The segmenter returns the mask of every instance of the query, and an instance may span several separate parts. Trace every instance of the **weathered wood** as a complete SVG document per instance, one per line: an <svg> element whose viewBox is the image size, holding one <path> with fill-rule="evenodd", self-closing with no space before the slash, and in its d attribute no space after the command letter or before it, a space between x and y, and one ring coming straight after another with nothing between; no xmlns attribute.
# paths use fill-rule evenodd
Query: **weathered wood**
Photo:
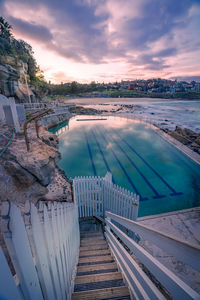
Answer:
<svg viewBox="0 0 200 300"><path fill-rule="evenodd" d="M122 279L122 275L121 272L114 272L112 273L95 274L91 275L77 276L75 280L75 284L79 284L88 283L97 282L113 280Z"/></svg>
<svg viewBox="0 0 200 300"><path fill-rule="evenodd" d="M78 266L77 269L77 273L90 272L90 271L103 270L108 270L117 269L117 265L116 262L112 262L114 263L110 263L102 264L94 265Z"/></svg>
<svg viewBox="0 0 200 300"><path fill-rule="evenodd" d="M80 254L78 254L82 257L85 256L89 256L93 255L91 256L98 255L109 254L111 253L109 249L105 249L107 250L98 250L84 251L80 251Z"/></svg>
<svg viewBox="0 0 200 300"><path fill-rule="evenodd" d="M105 240L102 236L100 237L93 236L95 237L89 237L81 239L81 244L84 245L82 244L87 244L94 243L99 244L103 241L105 241Z"/></svg>
<svg viewBox="0 0 200 300"><path fill-rule="evenodd" d="M113 257L111 255L107 255L105 256L101 256L91 257L87 257L79 258L79 263L90 263L95 262L93 263L98 262L104 262L113 260Z"/></svg>
<svg viewBox="0 0 200 300"><path fill-rule="evenodd" d="M97 244L92 244L92 248L91 245L87 246L81 246L80 249L81 253L83 251L88 251L93 250L91 251L98 250L103 250L108 248L108 246L105 242L104 244L96 245Z"/></svg>
<svg viewBox="0 0 200 300"><path fill-rule="evenodd" d="M89 234L93 235L98 234L100 234L101 233L102 235L101 231L82 231L81 230L80 235Z"/></svg>
<svg viewBox="0 0 200 300"><path fill-rule="evenodd" d="M105 299L117 297L119 298L122 297L129 296L129 292L128 287L123 286L121 287L107 288L103 289L80 292L77 292L72 294L72 300L90 300Z"/></svg>

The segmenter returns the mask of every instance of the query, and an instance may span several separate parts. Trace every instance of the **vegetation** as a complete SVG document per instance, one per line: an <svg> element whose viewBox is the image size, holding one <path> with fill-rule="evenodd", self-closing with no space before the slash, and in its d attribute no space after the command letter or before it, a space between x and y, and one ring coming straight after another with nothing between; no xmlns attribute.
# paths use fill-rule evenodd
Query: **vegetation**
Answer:
<svg viewBox="0 0 200 300"><path fill-rule="evenodd" d="M89 84L82 84L75 81L74 81L70 83L53 84L49 84L50 94L53 96L58 95L62 96L73 95L79 95L81 96L82 94L89 93L96 91L97 92L101 92L105 90L105 87L101 84L97 84L97 83L93 81Z"/></svg>
<svg viewBox="0 0 200 300"><path fill-rule="evenodd" d="M45 82L44 77L41 72L33 55L33 51L31 45L22 40L19 40L15 39L12 33L12 27L8 22L7 23L3 17L0 17L0 55L3 56L9 56L13 57L17 60L21 60L22 61L28 65L28 74L30 77L31 84L38 87L47 87L47 83Z"/></svg>

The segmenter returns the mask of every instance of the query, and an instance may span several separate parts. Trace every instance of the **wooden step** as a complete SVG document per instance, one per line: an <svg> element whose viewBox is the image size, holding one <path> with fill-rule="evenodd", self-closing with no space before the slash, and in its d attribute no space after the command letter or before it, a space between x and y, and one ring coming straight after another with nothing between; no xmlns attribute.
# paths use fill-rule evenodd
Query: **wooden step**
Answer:
<svg viewBox="0 0 200 300"><path fill-rule="evenodd" d="M83 244L85 244L90 243L88 244L93 243L101 243L103 240L105 243L105 239L102 237L94 237L90 238L84 238L79 241Z"/></svg>
<svg viewBox="0 0 200 300"><path fill-rule="evenodd" d="M106 250L96 250L84 251L80 251L79 255L80 257L91 256L98 255L96 256L100 255L104 255L102 254L106 255L111 253L109 249L104 249Z"/></svg>
<svg viewBox="0 0 200 300"><path fill-rule="evenodd" d="M103 235L102 231L92 232L88 232L90 231L86 232L80 232L80 236L92 236L99 235Z"/></svg>
<svg viewBox="0 0 200 300"><path fill-rule="evenodd" d="M95 238L103 238L104 240L104 236L101 234L97 234L99 235L82 235L81 234L80 239L83 240L90 238L92 239Z"/></svg>
<svg viewBox="0 0 200 300"><path fill-rule="evenodd" d="M108 247L107 242L106 244L102 244L98 245L95 244L91 246L92 245L88 246L81 246L80 249L81 253L83 251L88 251L103 250L108 249Z"/></svg>
<svg viewBox="0 0 200 300"><path fill-rule="evenodd" d="M89 275L77 276L75 280L75 284L80 284L89 283L105 281L120 279L122 279L122 277L121 272L115 272L111 273L107 273L97 274Z"/></svg>
<svg viewBox="0 0 200 300"><path fill-rule="evenodd" d="M104 239L98 240L93 239L95 240L85 241L83 243L82 239L80 242L81 246L86 246L89 245L87 246L94 245L107 245L106 241Z"/></svg>
<svg viewBox="0 0 200 300"><path fill-rule="evenodd" d="M85 234L98 234L103 232L101 231L80 231L80 235Z"/></svg>
<svg viewBox="0 0 200 300"><path fill-rule="evenodd" d="M116 262L114 262L112 263L100 264L94 265L78 266L77 269L77 273L92 272L92 271L103 270L113 270L117 269L117 265Z"/></svg>
<svg viewBox="0 0 200 300"><path fill-rule="evenodd" d="M120 297L123 297L131 295L129 293L128 287L124 286L120 287L108 288L103 289L93 290L80 292L76 292L72 294L72 300L90 300L107 299L111 299L117 297L120 299Z"/></svg>
<svg viewBox="0 0 200 300"><path fill-rule="evenodd" d="M91 257L87 257L79 258L79 263L78 261L79 265L81 263L89 263L104 262L113 260L113 257L111 255L107 255L105 256L101 256Z"/></svg>

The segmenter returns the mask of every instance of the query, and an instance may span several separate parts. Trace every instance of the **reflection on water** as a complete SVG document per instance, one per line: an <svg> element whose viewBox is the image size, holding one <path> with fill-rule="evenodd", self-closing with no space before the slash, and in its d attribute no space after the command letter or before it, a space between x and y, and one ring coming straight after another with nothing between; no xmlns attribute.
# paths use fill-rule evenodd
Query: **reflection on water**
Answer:
<svg viewBox="0 0 200 300"><path fill-rule="evenodd" d="M96 120L101 117L87 116L78 116L72 118L66 126L54 128L53 131L58 134L60 140L59 149L62 155L59 165L66 173L68 177L83 176L104 176L108 170L113 174L113 182L134 192L140 195L140 204L139 215L141 216L176 210L200 205L200 166L195 163L181 152L163 139L149 127L137 121L114 116L110 117L106 117L106 120ZM89 119L85 121L82 119Z"/></svg>

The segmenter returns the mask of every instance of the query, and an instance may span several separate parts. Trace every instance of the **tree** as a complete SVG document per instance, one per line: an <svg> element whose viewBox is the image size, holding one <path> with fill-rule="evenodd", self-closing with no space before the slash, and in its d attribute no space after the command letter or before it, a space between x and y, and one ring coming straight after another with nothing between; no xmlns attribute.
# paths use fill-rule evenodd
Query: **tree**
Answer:
<svg viewBox="0 0 200 300"><path fill-rule="evenodd" d="M11 29L12 31L12 27L8 22L7 23L3 17L0 17L0 37L3 38L4 38L10 41L10 40L12 36Z"/></svg>
<svg viewBox="0 0 200 300"><path fill-rule="evenodd" d="M78 85L76 81L73 81L71 84L71 91L72 93L76 93L78 90Z"/></svg>

